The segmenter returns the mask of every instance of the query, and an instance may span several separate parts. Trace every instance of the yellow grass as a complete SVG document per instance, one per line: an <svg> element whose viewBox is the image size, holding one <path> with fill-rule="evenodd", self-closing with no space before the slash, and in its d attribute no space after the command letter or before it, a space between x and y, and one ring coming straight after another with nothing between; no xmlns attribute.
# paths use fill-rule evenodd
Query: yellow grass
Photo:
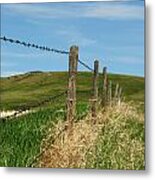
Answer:
<svg viewBox="0 0 155 180"><path fill-rule="evenodd" d="M120 106L108 107L106 110L100 109L97 116L97 120L96 124L92 124L91 116L90 114L84 119L74 123L71 129L66 129L58 136L59 133L67 126L67 122L60 121L55 127L54 131L49 134L49 137L43 141L42 150L46 148L48 140L51 135L57 137L53 144L51 143L50 147L44 152L39 162L38 166L41 167L64 168L94 168L94 166L88 165L88 157L92 157L89 159L95 159L96 154L95 153L95 147L96 147L103 129L104 127L114 125L111 131L112 132L116 130L121 131L118 129L122 128L122 124L125 124L128 117L136 119L141 122L144 121L143 115L138 115L136 109L130 105L122 102ZM128 131L124 130L120 134L120 140L123 138L127 140L127 141L131 141L128 135ZM139 144L139 142L135 142L134 138L132 141L134 148L130 149L138 149L144 149L143 145ZM109 138L113 136L113 133L111 133ZM130 157L132 161L132 151ZM132 164L129 166L129 170L131 168Z"/></svg>

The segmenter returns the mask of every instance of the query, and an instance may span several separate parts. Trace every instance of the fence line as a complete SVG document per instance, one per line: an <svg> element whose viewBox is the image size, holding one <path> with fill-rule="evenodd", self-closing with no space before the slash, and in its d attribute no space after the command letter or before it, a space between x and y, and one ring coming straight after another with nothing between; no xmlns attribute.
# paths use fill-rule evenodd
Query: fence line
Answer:
<svg viewBox="0 0 155 180"><path fill-rule="evenodd" d="M89 70L93 72L94 70L89 66L85 63L78 59L78 62L82 65Z"/></svg>
<svg viewBox="0 0 155 180"><path fill-rule="evenodd" d="M26 43L25 41L17 40L10 38L8 38L4 36L2 37L0 37L0 40L4 40L2 41L13 43L27 47L30 47L38 49L45 51L50 51L56 53L65 54L69 54L69 52L67 51L57 49L46 47L48 46L42 46L30 43ZM88 65L84 62L82 60L78 59L78 62L83 66L89 70L92 71L94 70Z"/></svg>
<svg viewBox="0 0 155 180"><path fill-rule="evenodd" d="M93 119L94 119L96 115L97 105L98 98L98 88L97 77L98 71L96 74L96 69L91 68L91 67L84 62L79 59L78 57L78 53L72 52L72 47L74 50L73 45L70 49L70 52L62 50L51 48L30 43L26 43L25 41L15 40L16 39L7 38L4 36L0 38L0 40L4 40L3 41L17 44L22 45L26 47L31 47L42 50L47 51L55 52L56 53L65 54L69 55L69 80L68 84L67 111L67 117L68 121L72 122L75 116L76 112L76 79L77 67L78 63L79 63L90 71L95 73L94 74L94 78L93 83L94 83L93 88L93 98L91 99L92 103L92 115ZM111 106L112 96L112 82L109 83L109 80L107 76L107 69L108 68L104 67L103 72L102 92L102 94L101 103L104 108L107 104L108 101ZM117 89L116 90L114 99L116 101L121 99L121 88ZM49 101L53 99L49 98L40 102L33 105L33 107L31 104L31 108L40 106ZM21 107L25 109L23 110L19 110L19 113L17 112L16 111L15 116L24 111L28 110L29 108L28 106L27 108ZM76 62L71 63L73 62L70 59L76 60ZM94 68L98 66L98 62L96 62L96 66L94 66ZM6 118L6 119L10 117L11 116L7 117Z"/></svg>
<svg viewBox="0 0 155 180"><path fill-rule="evenodd" d="M77 75L78 63L85 67L86 68L90 71L93 72L92 77L92 91L93 89L91 100L90 98L91 106L92 123L95 124L97 120L97 114L98 108L101 104L101 107L105 109L109 106L111 107L114 105L120 105L121 102L122 90L121 86L117 83L115 88L115 92L113 92L113 83L109 78L107 72L107 67L103 67L102 78L101 91L101 95L100 97L99 84L99 61L94 61L94 68L92 68L84 62L79 59L78 56L79 58L78 46L71 46L69 51L70 52L61 50L45 47L47 46L41 46L34 44L24 42L7 38L4 36L5 37L0 37L0 40L25 46L26 47L31 47L42 50L47 51L49 51L62 54L66 54L69 56L68 85L68 90L56 95L48 98L28 107L23 107L17 112L12 116L6 117L1 120L6 120L17 116L23 112L28 110L31 108L38 107L50 101L54 102L53 101L61 97L66 94L66 118L68 126L61 130L54 140L52 134L49 139L49 142L47 142L47 147L35 157L34 157L32 162L27 167L31 167L43 154L66 129L67 128L71 133L73 123L75 122L76 116L76 106L77 82L76 84Z"/></svg>
<svg viewBox="0 0 155 180"><path fill-rule="evenodd" d="M46 46L42 46L30 43L26 43L25 41L15 40L10 38L6 38L4 35L4 37L0 37L0 41L1 40L8 42L13 43L20 45L22 45L26 47L30 47L38 49L45 51L49 51L62 54L69 54L69 52L62 50L51 48L50 48Z"/></svg>

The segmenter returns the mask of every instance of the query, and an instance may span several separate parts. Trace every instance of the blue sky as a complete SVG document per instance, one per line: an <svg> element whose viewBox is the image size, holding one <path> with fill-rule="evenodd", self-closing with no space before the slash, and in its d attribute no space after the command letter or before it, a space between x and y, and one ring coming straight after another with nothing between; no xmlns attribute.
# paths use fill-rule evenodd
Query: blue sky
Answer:
<svg viewBox="0 0 155 180"><path fill-rule="evenodd" d="M110 73L128 74L140 76L144 76L144 1L131 0L127 1L123 0L122 1L110 2L88 2L60 3L14 4L5 4L1 5L1 36L5 36L10 38L17 39L27 42L31 42L36 44L43 45L58 49L69 50L70 46L75 44L79 46L79 58L84 61L89 65L93 67L93 61L97 58L100 62L100 71L102 71L103 66L107 66ZM1 76L7 76L30 71L40 70L43 71L64 71L68 69L68 55L55 54L50 52L46 52L31 48L27 48L14 44L3 42L1 42ZM78 70L87 70L79 64Z"/></svg>

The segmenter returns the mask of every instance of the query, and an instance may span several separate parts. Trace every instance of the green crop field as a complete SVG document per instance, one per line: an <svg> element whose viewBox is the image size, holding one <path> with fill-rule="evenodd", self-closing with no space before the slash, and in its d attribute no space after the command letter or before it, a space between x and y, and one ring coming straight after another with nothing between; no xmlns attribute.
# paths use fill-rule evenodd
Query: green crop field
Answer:
<svg viewBox="0 0 155 180"><path fill-rule="evenodd" d="M43 106L39 108L35 109L37 111L26 115L8 120L4 122L0 120L0 166L23 166L21 167L28 166L33 159L40 151L40 146L43 138L47 137L47 129L52 126L53 122L57 124L57 121L65 119L65 113L66 109L65 104L66 98L67 97L63 96L60 101L52 102L48 103ZM65 72L32 72L26 74L3 78L1 78L1 87L0 91L1 99L0 110L15 110L22 106L31 107L32 103L38 102L52 96L59 94L67 89L67 84L68 74ZM140 112L144 113L144 78L124 75L109 74L109 78L115 83L119 83L123 89L123 94L126 102L131 101L140 109ZM80 119L84 117L88 111L89 107L89 99L91 98L92 80L92 74L87 72L78 72L77 83L77 119ZM140 127L140 130L134 134L132 138L140 136L140 141L144 142L144 138L142 137L144 133L141 123L133 121L129 123L128 128L133 131ZM95 167L106 168L106 165L102 165L94 164L90 166L90 163L87 167ZM99 87L103 86L102 85L102 75L99 76ZM105 140L101 139L98 145L100 144L104 144ZM97 163L103 159L96 160L96 159L92 161ZM142 169L141 165L139 169ZM114 91L115 84L113 88ZM98 154L102 152L97 152Z"/></svg>

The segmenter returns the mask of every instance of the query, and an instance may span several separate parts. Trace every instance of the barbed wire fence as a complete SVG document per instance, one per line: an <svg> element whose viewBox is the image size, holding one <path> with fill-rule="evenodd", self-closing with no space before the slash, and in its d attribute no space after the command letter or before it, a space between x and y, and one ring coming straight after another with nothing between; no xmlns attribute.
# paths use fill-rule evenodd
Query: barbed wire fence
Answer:
<svg viewBox="0 0 155 180"><path fill-rule="evenodd" d="M31 48L35 48L40 50L53 52L56 53L65 54L69 54L69 52L63 50L53 49L55 48L50 48L46 46L43 46L31 43L28 42L28 43L24 41L11 39L12 38L8 38L4 36L2 37L0 37L0 40L7 42L16 44Z"/></svg>
<svg viewBox="0 0 155 180"><path fill-rule="evenodd" d="M24 46L29 48L33 48L45 51L46 51L62 54L67 54L68 56L69 52L67 51L61 50L53 48L50 48L46 46L43 46L27 42L19 40L17 40L5 37L5 36L1 37L0 36L0 40L7 42L16 44ZM81 65L85 67L89 70L93 71L93 69L88 65L84 62L79 59L78 60L78 61Z"/></svg>
<svg viewBox="0 0 155 180"><path fill-rule="evenodd" d="M66 96L66 120L68 123L67 131L68 130L72 129L73 123L75 122L76 118L77 93L77 81L78 67L78 63L82 65L83 67L87 69L87 71L92 73L92 80L90 80L92 85L90 92L92 92L91 94L91 98L89 99L92 122L94 124L96 123L97 115L97 114L99 107L106 109L107 106L111 106L115 104L120 104L121 100L122 93L122 89L120 85L116 82L115 87L111 80L108 78L107 67L103 67L103 72L99 74L99 61L97 60L94 61L94 66L93 68L79 58L79 50L77 46L71 46L69 51L52 48L31 43L19 40L12 39L4 36L0 38L0 40L6 42L15 44L30 48L34 48L39 50L52 52L54 53L68 55L69 57L68 88L64 91L56 95L52 96L49 97L45 99L35 103L32 105L19 107L19 110L12 115L7 117L1 118L4 122L5 121L12 118L17 117L21 114L26 111L43 105L49 102L54 102L63 96ZM33 163L45 152L40 152L33 160L28 166L29 167L33 165ZM50 144L51 144L51 137L49 142L50 142L47 146L44 151L49 148ZM64 129L59 133L61 134L64 130ZM101 77L99 80L99 76L101 76ZM52 140L53 143L55 141L53 140Z"/></svg>

